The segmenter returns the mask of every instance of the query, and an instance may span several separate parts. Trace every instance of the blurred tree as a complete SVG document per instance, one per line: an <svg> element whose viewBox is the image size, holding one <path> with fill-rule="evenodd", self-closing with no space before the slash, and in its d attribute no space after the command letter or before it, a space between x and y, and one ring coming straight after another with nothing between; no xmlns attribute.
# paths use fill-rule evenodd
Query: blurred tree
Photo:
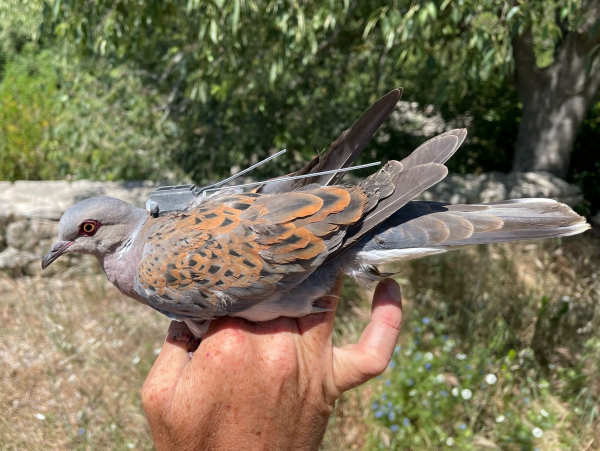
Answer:
<svg viewBox="0 0 600 451"><path fill-rule="evenodd" d="M0 0L0 72L3 68L3 65L13 56L19 53L26 44L38 39L40 32L40 26L43 19L42 11L44 6L44 0Z"/></svg>
<svg viewBox="0 0 600 451"><path fill-rule="evenodd" d="M600 2L596 0L582 0L580 13L570 20L568 15L578 7L576 3L566 2L548 11L540 10L533 13L551 15L552 19L544 27L553 26L556 38L554 44L553 61L545 67L539 67L536 61L535 40L532 25L526 26L521 33L514 34L512 38L513 52L515 60L515 83L523 104L523 116L517 142L513 171L549 171L564 178L567 174L575 139L584 119L600 88L600 27ZM553 33L550 29L545 33Z"/></svg>
<svg viewBox="0 0 600 451"><path fill-rule="evenodd" d="M56 167L40 147L53 120L53 100L56 93L56 76L50 63L50 56L46 54L36 57L31 49L27 49L6 67L0 89L0 160L0 173L3 178L10 180L38 178L53 172Z"/></svg>
<svg viewBox="0 0 600 451"><path fill-rule="evenodd" d="M169 96L162 108L165 116L175 114L193 130L178 161L195 175L206 176L206 160L218 172L245 161L244 155L264 156L265 149L286 145L307 153L336 135L368 102L391 87L402 84L411 88L411 100L441 104L458 103L472 84L491 79L510 79L515 83L523 106L523 116L516 144L515 170L546 170L565 177L576 133L600 86L599 42L600 3L596 0L535 0L528 2L489 0L400 0L388 1L262 0L158 0L150 2L131 0L68 1L55 0L47 7L47 26L52 26L57 36L67 36L92 54L116 63L130 63Z"/></svg>
<svg viewBox="0 0 600 451"><path fill-rule="evenodd" d="M126 179L155 179L175 181L186 180L185 175L170 159L171 151L179 146L179 130L176 124L163 117L163 113L155 109L156 105L164 103L166 96L140 81L140 77L125 66L114 67L109 61L81 58L72 45L54 45L42 32L44 0L0 0L0 180L86 178L109 180Z"/></svg>

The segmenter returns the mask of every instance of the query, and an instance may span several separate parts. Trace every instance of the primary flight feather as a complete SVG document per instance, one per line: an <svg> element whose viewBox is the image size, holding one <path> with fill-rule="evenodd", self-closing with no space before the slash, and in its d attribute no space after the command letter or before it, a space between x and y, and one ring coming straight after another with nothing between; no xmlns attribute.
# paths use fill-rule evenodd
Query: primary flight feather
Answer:
<svg viewBox="0 0 600 451"><path fill-rule="evenodd" d="M250 192L226 188L211 197L200 197L179 211L168 212L156 217L123 201L108 197L95 197L75 204L66 211L59 223L59 239L41 262L44 268L64 253L77 252L95 255L110 281L123 293L178 321L185 321L196 336L201 338L213 318L226 315L243 317L253 321L265 321L282 316L299 317L323 310L313 306L314 301L329 293L339 275L378 277L376 265L448 251L466 245L574 235L589 229L589 224L567 206L550 199L524 199L473 205L453 205L440 202L412 201L414 197L444 178L448 172L444 164L462 143L466 135L466 130L453 130L427 141L403 161L392 161L357 185L338 185L344 173L270 182ZM334 142L325 157L317 156L296 174L303 175L350 167L395 106L403 91L396 89L380 99Z"/></svg>

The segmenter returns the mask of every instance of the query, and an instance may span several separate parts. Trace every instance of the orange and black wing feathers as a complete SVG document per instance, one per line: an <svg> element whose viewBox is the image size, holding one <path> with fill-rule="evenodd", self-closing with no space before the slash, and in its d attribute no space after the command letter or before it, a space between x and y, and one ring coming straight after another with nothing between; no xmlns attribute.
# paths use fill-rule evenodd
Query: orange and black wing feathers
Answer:
<svg viewBox="0 0 600 451"><path fill-rule="evenodd" d="M193 209L157 218L148 233L148 238L137 274L137 290L154 308L177 316L203 319L244 310L267 297L277 289L290 289L309 276L340 243L346 228L361 219L366 203L366 195L357 187L328 187L274 195L249 193L215 196Z"/></svg>

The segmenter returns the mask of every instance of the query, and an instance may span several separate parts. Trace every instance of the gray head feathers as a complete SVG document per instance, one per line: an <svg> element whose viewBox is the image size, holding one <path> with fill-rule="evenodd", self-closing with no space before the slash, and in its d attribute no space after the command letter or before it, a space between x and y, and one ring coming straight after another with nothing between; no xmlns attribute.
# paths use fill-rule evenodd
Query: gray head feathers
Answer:
<svg viewBox="0 0 600 451"><path fill-rule="evenodd" d="M92 220L97 222L104 226L129 223L136 218L136 210L141 210L121 200L106 196L97 197L86 199L75 204L65 211L59 223L59 240L73 240L79 235L81 224L88 220Z"/></svg>
<svg viewBox="0 0 600 451"><path fill-rule="evenodd" d="M100 260L125 246L144 223L146 219L145 211L120 200L110 197L102 196L84 200L70 207L64 214L59 223L59 238L42 261L42 268L46 267L65 253L76 252L96 255Z"/></svg>

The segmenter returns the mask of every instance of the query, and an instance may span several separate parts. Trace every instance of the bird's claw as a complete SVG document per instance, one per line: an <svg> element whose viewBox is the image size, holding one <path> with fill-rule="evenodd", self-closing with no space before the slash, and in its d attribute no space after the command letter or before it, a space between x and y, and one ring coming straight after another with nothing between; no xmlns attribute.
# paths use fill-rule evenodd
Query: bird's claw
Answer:
<svg viewBox="0 0 600 451"><path fill-rule="evenodd" d="M196 351L200 344L201 340L190 333L184 332L180 332L172 336L172 341L177 342L183 342L187 343L188 356L191 360L192 354Z"/></svg>

